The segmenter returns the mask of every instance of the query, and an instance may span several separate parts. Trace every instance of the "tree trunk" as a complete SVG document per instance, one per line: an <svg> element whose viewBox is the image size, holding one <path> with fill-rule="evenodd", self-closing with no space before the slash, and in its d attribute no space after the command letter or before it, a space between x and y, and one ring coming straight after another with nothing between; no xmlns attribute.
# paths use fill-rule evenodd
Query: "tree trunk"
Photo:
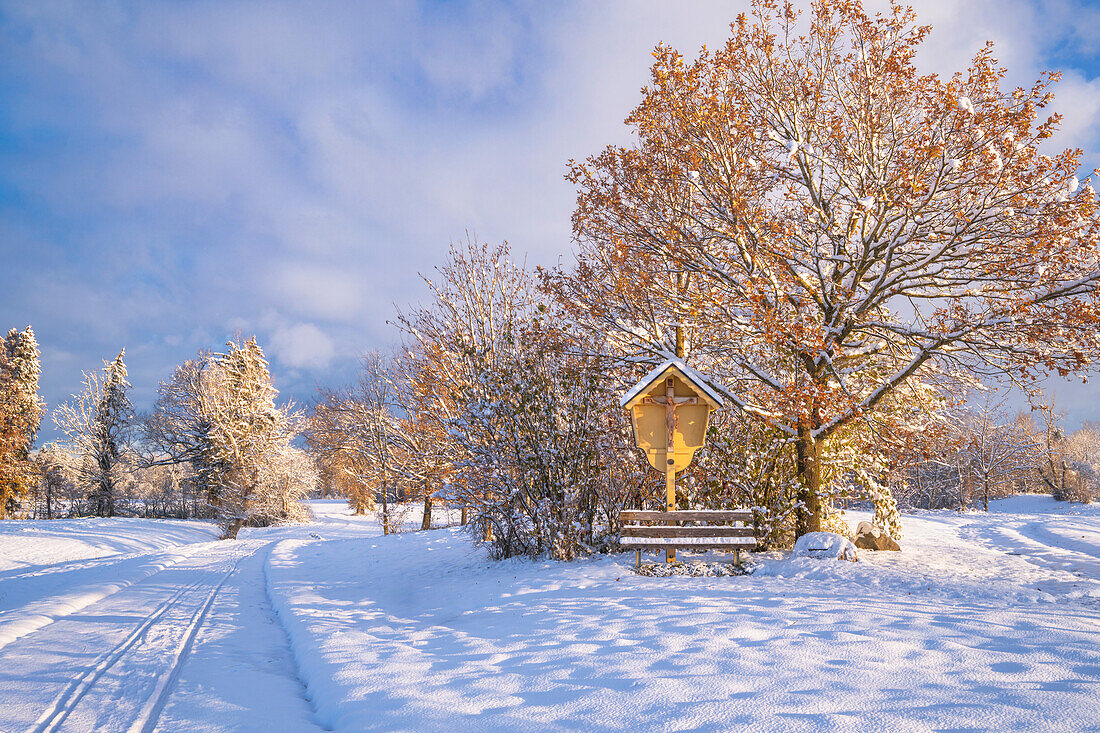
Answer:
<svg viewBox="0 0 1100 733"><path fill-rule="evenodd" d="M983 491L983 505L984 511L988 513L989 505L989 480L987 476L984 480Z"/></svg>
<svg viewBox="0 0 1100 733"><path fill-rule="evenodd" d="M228 525L224 533L220 539L230 539L234 540L237 539L238 532L244 524L244 519L237 518L232 520Z"/></svg>
<svg viewBox="0 0 1100 733"><path fill-rule="evenodd" d="M382 489L382 518L383 534L387 536L390 532L390 520L387 495L388 491L387 486L383 482Z"/></svg>
<svg viewBox="0 0 1100 733"><path fill-rule="evenodd" d="M958 504L957 511L961 512L965 510L969 502L969 473L964 474L961 465L959 468L959 481Z"/></svg>
<svg viewBox="0 0 1100 733"><path fill-rule="evenodd" d="M468 522L468 506L463 505L461 509L461 525L465 526Z"/></svg>
<svg viewBox="0 0 1100 733"><path fill-rule="evenodd" d="M421 530L428 530L431 528L432 508L432 497L429 493L424 500L424 510Z"/></svg>
<svg viewBox="0 0 1100 733"><path fill-rule="evenodd" d="M801 485L798 498L802 505L797 513L796 536L801 536L808 533L822 531L823 507L820 497L821 483L820 442L814 438L809 421L805 420L799 425L799 433L796 444L797 454L797 467Z"/></svg>

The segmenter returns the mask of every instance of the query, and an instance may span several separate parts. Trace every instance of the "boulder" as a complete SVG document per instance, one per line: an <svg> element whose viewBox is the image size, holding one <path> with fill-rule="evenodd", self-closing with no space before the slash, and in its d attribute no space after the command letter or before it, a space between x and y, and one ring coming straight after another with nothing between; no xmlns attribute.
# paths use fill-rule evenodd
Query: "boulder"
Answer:
<svg viewBox="0 0 1100 733"><path fill-rule="evenodd" d="M860 549L879 551L900 551L900 546L895 540L879 530L868 522L859 522L856 532L855 546Z"/></svg>
<svg viewBox="0 0 1100 733"><path fill-rule="evenodd" d="M792 553L792 557L807 557L855 561L859 559L856 547L850 540L838 534L826 532L813 532L804 535L798 539Z"/></svg>

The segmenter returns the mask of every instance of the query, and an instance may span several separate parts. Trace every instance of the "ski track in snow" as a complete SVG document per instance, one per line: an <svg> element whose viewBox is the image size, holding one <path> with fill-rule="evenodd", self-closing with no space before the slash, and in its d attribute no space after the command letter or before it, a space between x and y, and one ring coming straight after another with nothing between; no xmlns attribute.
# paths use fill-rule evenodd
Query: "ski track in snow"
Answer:
<svg viewBox="0 0 1100 733"><path fill-rule="evenodd" d="M53 574L41 574L31 573L3 581L4 594L0 599L7 605L7 598L15 594L23 605L0 610L0 650L14 641L85 609L173 566L193 553L198 547L186 547L167 552L133 556L116 561L76 567L58 577ZM101 578L105 573L113 579L106 582ZM82 580L84 574L93 576L86 581ZM65 588L64 592L58 592L58 588Z"/></svg>
<svg viewBox="0 0 1100 733"><path fill-rule="evenodd" d="M169 666L160 674L155 688L129 729L131 733L151 733L165 704L172 684L178 676L182 665L194 644L197 633L219 593L240 564L242 558L235 562L232 567L210 593L206 600L193 616L185 631L183 642L173 651Z"/></svg>
<svg viewBox="0 0 1100 733"><path fill-rule="evenodd" d="M102 557L104 544L54 548L42 541L44 563L0 571L0 731L206 731L513 730L837 730L1100 730L1100 507L1058 504L1043 496L997 501L994 513L919 512L906 518L902 553L863 553L859 563L821 561L769 553L758 556L755 575L730 578L644 578L631 573L632 554L561 563L520 560L490 563L454 529L380 537L375 522L349 516L339 502L316 502L317 521L303 526L245 530L238 542L194 542L166 548L164 539L149 540L145 554L130 548L145 541L130 523L114 556ZM176 539L209 537L207 529L174 528Z"/></svg>
<svg viewBox="0 0 1100 733"><path fill-rule="evenodd" d="M178 668L186 659L196 632L215 597L242 559L260 546L255 542L236 544L204 544L178 558L175 563L80 608L9 644L4 658L21 671L18 675L5 674L2 684L5 693L29 695L29 699L11 711L14 716L0 724L2 730L60 731L65 730L151 730ZM25 718L30 706L58 687L62 688L43 713L28 726ZM3 700L6 710L12 700Z"/></svg>
<svg viewBox="0 0 1100 733"><path fill-rule="evenodd" d="M112 649L99 657L88 669L71 683L53 703L36 723L35 730L41 733L59 730L64 721L94 684L137 643L144 640L150 627L159 620L162 615L189 593L207 585L207 578L201 579L178 590L160 604L121 642ZM162 674L154 696L150 697L148 708L143 710L130 729L145 731L154 714L173 672L177 670L180 661L193 640L195 628L224 583L224 578L210 593L208 598L189 625L184 644L177 651L167 673ZM225 579L236 569L235 564Z"/></svg>

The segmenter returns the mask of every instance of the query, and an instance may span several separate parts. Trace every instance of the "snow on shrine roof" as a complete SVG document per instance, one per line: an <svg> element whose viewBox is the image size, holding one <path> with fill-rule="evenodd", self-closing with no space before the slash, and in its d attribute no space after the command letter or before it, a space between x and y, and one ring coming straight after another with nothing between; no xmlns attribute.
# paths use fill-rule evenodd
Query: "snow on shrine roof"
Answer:
<svg viewBox="0 0 1100 733"><path fill-rule="evenodd" d="M650 387L671 368L675 368L695 387L704 393L720 407L724 406L725 400L719 391L702 374L690 367L680 358L670 358L653 369L629 390L625 394L620 401L620 406L625 407L633 400Z"/></svg>

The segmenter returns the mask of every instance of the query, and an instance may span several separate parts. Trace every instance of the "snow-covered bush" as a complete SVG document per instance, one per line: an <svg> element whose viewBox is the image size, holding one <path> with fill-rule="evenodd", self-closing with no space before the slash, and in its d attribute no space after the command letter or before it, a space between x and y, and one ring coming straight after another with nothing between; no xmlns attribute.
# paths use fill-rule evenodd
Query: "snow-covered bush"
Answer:
<svg viewBox="0 0 1100 733"><path fill-rule="evenodd" d="M309 494L316 489L319 479L319 473L316 464L307 453L286 443L277 450L267 471L262 474L263 479L258 486L254 502L255 506L248 523L253 526L262 526L286 522L306 522L311 516L306 500Z"/></svg>
<svg viewBox="0 0 1100 733"><path fill-rule="evenodd" d="M445 485L426 495L445 494L467 510L468 532L497 558L524 555L567 559L598 549L614 539L620 510L641 482L624 413L619 408L599 336L572 330L559 312L548 310L528 271L511 261L506 245L494 248L472 242L464 249L452 249L451 261L438 269L438 281L427 280L435 302L398 318L407 339L399 393L405 415L399 441L416 447L431 465L409 464L428 481L442 480Z"/></svg>
<svg viewBox="0 0 1100 733"><path fill-rule="evenodd" d="M678 481L678 498L686 508L728 509L751 508L754 516L754 528L758 542L763 549L790 547L794 540L795 516L798 486L793 449L782 435L758 421L747 418L731 409L712 414L706 445L689 468Z"/></svg>
<svg viewBox="0 0 1100 733"><path fill-rule="evenodd" d="M561 332L537 318L517 328L514 338L500 346L492 367L480 373L478 381L458 394L466 409L449 422L451 433L465 449L459 495L472 509L470 526L475 538L488 545L494 557L525 555L569 559L601 547L617 524L617 474L622 472L613 463L626 460L623 424L598 361L568 354Z"/></svg>

